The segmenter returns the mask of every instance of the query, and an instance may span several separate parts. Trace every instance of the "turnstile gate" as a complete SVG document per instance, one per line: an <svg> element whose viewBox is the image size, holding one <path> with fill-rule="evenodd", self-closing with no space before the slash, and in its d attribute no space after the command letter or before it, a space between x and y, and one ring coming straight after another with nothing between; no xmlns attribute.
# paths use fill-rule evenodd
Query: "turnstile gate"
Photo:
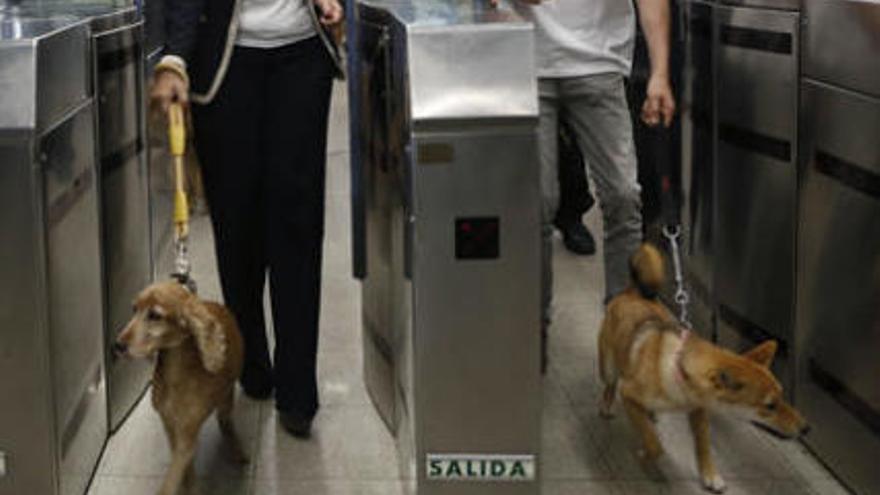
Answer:
<svg viewBox="0 0 880 495"><path fill-rule="evenodd" d="M66 18L44 19L12 16L0 19L0 143L0 363L0 495L78 495L85 492L107 437L107 402L103 347L103 313L101 278L98 172L96 165L94 106L89 85L89 22Z"/></svg>
<svg viewBox="0 0 880 495"><path fill-rule="evenodd" d="M538 494L541 398L539 329L540 231L539 174L536 145L537 97L532 28L511 13L439 0L419 1L367 1L351 6L350 65L354 270L363 283L363 333L365 380L373 403L397 440L404 478L413 480L419 494Z"/></svg>

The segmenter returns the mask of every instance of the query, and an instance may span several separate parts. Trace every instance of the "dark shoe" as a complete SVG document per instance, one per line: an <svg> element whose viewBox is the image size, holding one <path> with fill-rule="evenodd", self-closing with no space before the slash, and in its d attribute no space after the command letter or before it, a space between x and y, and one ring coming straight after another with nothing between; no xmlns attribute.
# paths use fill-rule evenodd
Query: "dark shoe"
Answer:
<svg viewBox="0 0 880 495"><path fill-rule="evenodd" d="M569 251L579 255L593 255L596 251L596 246L595 241L592 235L583 223L579 222L562 225L556 225L563 237L563 243Z"/></svg>
<svg viewBox="0 0 880 495"><path fill-rule="evenodd" d="M295 412L290 412L278 411L279 422L286 431L293 436L300 439L308 439L311 435L311 428L313 417L309 416L304 416Z"/></svg>

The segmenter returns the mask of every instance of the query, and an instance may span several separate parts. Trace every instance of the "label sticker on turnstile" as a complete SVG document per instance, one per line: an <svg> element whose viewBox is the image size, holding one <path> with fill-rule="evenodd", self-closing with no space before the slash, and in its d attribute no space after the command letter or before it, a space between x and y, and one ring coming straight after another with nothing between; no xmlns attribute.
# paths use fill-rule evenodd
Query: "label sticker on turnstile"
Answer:
<svg viewBox="0 0 880 495"><path fill-rule="evenodd" d="M456 218L455 223L455 255L457 259L498 259L500 252L500 229L498 217L471 217L469 218Z"/></svg>
<svg viewBox="0 0 880 495"><path fill-rule="evenodd" d="M439 481L507 482L525 482L534 481L536 477L535 456L531 455L441 454L427 454L426 465L428 480Z"/></svg>

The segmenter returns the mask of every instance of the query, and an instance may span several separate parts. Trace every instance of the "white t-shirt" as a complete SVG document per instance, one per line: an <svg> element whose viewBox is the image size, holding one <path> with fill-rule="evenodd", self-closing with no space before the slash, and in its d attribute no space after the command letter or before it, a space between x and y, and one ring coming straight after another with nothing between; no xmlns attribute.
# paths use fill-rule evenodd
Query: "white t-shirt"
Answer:
<svg viewBox="0 0 880 495"><path fill-rule="evenodd" d="M636 18L632 0L547 0L536 6L513 0L516 9L526 19L534 22L537 50L538 77L550 78L575 77L607 73L630 75L636 30Z"/></svg>
<svg viewBox="0 0 880 495"><path fill-rule="evenodd" d="M317 34L311 21L306 0L242 0L236 45L248 47L263 48L273 48L282 46L306 39Z"/></svg>

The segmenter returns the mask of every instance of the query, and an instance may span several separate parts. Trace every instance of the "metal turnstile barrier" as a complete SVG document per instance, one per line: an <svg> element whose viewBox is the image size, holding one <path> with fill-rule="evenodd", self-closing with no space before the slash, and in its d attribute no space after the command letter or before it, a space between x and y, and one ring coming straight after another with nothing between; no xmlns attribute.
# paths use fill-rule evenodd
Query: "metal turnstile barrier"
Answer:
<svg viewBox="0 0 880 495"><path fill-rule="evenodd" d="M0 18L0 182L0 302L0 457L0 494L82 495L87 487L107 437L107 410L103 346L103 318L98 185L100 181L96 160L94 107L89 84L89 24L72 18L43 19L13 16Z"/></svg>
<svg viewBox="0 0 880 495"><path fill-rule="evenodd" d="M365 381L372 400L397 442L404 479L414 480L418 494L538 494L539 488L538 458L540 446L541 385L540 374L540 211L536 132L538 110L532 27L507 11L492 11L458 2L363 1L351 7L350 66L354 271L363 284L363 336Z"/></svg>

